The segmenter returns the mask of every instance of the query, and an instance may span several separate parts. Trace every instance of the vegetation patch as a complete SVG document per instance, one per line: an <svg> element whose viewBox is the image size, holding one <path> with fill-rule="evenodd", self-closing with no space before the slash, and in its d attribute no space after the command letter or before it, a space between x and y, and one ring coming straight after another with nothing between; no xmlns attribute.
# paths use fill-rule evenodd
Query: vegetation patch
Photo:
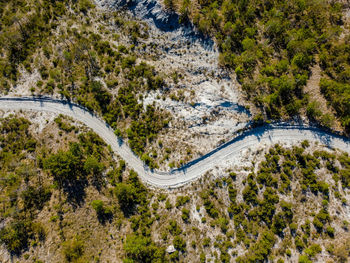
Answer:
<svg viewBox="0 0 350 263"><path fill-rule="evenodd" d="M224 1L206 0L186 0L182 1L171 0L163 2L167 7L180 13L180 22L191 20L202 34L215 37L220 50L220 63L234 71L248 98L263 112L266 119L275 119L288 118L299 114L309 107L313 107L311 97L304 92L304 87L310 77L312 65L320 64L323 76L319 85L322 92L335 110L345 130L349 131L349 65L349 37L343 14L347 7L339 1L305 1L301 0L289 1L260 1L228 0ZM311 120L316 120L326 126L332 126L332 116L328 115L324 116L322 112L316 112L309 110L309 116ZM340 37L343 31L346 37Z"/></svg>

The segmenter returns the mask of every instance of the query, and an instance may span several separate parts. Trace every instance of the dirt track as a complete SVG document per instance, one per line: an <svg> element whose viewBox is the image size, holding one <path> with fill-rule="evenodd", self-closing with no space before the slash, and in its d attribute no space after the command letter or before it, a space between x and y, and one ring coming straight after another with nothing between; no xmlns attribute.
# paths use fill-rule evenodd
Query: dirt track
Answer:
<svg viewBox="0 0 350 263"><path fill-rule="evenodd" d="M5 110L27 110L52 112L58 114L64 114L80 121L89 127L101 137L105 142L111 146L114 152L122 157L128 164L133 169L137 172L144 183L157 187L164 188L175 188L186 184L197 179L211 169L218 165L240 157L242 151L249 148L253 150L262 145L266 146L278 143L296 143L305 140L316 141L328 147L337 148L343 151L350 153L350 140L346 138L312 127L284 125L283 124L260 127L244 132L231 141L223 145L209 153L187 164L180 168L170 172L152 171L147 168L143 163L120 138L116 136L111 128L97 116L80 106L75 104L71 104L63 100L56 100L48 98L0 98L0 109Z"/></svg>

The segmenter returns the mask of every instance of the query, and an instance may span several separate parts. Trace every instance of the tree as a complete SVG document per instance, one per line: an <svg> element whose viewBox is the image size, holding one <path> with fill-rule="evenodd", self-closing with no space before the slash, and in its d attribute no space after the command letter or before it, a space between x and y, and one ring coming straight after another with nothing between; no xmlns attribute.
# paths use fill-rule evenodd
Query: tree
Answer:
<svg viewBox="0 0 350 263"><path fill-rule="evenodd" d="M30 186L20 194L23 200L25 210L26 209L37 209L41 210L44 206L45 202L46 202L50 199L51 195L51 193L49 189L41 187L36 188L32 186Z"/></svg>
<svg viewBox="0 0 350 263"><path fill-rule="evenodd" d="M312 102L308 104L306 111L307 116L312 120L315 120L319 118L322 114L322 113L320 109L319 103L316 101L312 101Z"/></svg>
<svg viewBox="0 0 350 263"><path fill-rule="evenodd" d="M97 158L91 155L85 160L84 165L84 170L86 174L92 177L93 182L96 187L100 186L103 182L102 181L102 177L101 177L103 169L105 168L103 164L98 161Z"/></svg>
<svg viewBox="0 0 350 263"><path fill-rule="evenodd" d="M103 202L104 201L99 200L95 200L91 202L91 205L96 212L99 220L100 221L104 222L105 219L111 218L113 214L110 208L105 206Z"/></svg>
<svg viewBox="0 0 350 263"><path fill-rule="evenodd" d="M5 244L8 250L12 253L16 254L20 254L20 252L28 247L29 240L32 236L33 238L32 231L32 223L28 221L23 220L19 220L9 224L9 225L4 228L1 229L0 234L0 241Z"/></svg>
<svg viewBox="0 0 350 263"><path fill-rule="evenodd" d="M80 240L77 236L73 238L73 239L65 241L63 244L63 249L64 255L67 261L70 262L74 262L76 261L83 256L84 252L84 244L82 240Z"/></svg>
<svg viewBox="0 0 350 263"><path fill-rule="evenodd" d="M178 250L182 252L186 252L186 242L182 237L178 236L176 236L173 241L174 247Z"/></svg>
<svg viewBox="0 0 350 263"><path fill-rule="evenodd" d="M134 262L142 262L146 263L151 262L163 262L164 260L165 251L162 247L157 247L155 243L149 238L141 235L132 234L127 236L126 241L124 244L124 249L128 259L134 260Z"/></svg>
<svg viewBox="0 0 350 263"><path fill-rule="evenodd" d="M240 257L235 261L240 262L264 262L267 258L276 240L273 233L269 231L265 231L261 233L257 243L256 243L250 247L248 252L245 256L245 258Z"/></svg>
<svg viewBox="0 0 350 263"><path fill-rule="evenodd" d="M190 221L189 220L190 215L190 211L188 209L184 208L182 210L182 219L186 222Z"/></svg>
<svg viewBox="0 0 350 263"><path fill-rule="evenodd" d="M127 213L133 210L135 203L137 203L137 195L135 187L130 184L122 183L120 183L116 185L115 190L115 194L118 200L120 206L124 213Z"/></svg>
<svg viewBox="0 0 350 263"><path fill-rule="evenodd" d="M82 170L83 172L81 158L82 160L82 153L80 148L77 143L70 144L70 149L66 152L60 151L56 154L54 154L45 159L43 165L45 169L50 171L54 178L58 183L60 188L63 188L66 183L70 184L78 180L81 174Z"/></svg>
<svg viewBox="0 0 350 263"><path fill-rule="evenodd" d="M286 224L285 220L283 216L283 213L279 213L275 215L273 222L272 228L274 233L277 234L281 235L286 226Z"/></svg>

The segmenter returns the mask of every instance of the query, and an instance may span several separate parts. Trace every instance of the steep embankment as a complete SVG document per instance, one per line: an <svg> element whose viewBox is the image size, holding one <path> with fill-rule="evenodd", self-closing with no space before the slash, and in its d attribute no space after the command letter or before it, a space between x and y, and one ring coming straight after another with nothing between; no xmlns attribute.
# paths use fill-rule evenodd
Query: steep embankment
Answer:
<svg viewBox="0 0 350 263"><path fill-rule="evenodd" d="M93 115L88 111L80 106L61 100L53 100L49 98L0 98L0 109L46 111L67 115L82 122L93 130L110 145L114 152L122 157L139 175L144 182L156 187L167 188L179 187L197 179L211 169L218 165L231 163L240 159L241 153L244 149L256 149L260 146L265 146L272 145L276 143L294 143L306 140L318 142L328 147L337 148L343 151L350 152L350 140L315 128L300 126L285 126L281 125L261 127L245 132L234 139L211 152L185 165L181 168L168 172L151 171L143 164L141 160L134 155L128 146L114 134L113 130L97 117Z"/></svg>
<svg viewBox="0 0 350 263"><path fill-rule="evenodd" d="M104 10L116 10L126 7L122 14L128 14L134 19L139 20L148 25L149 38L142 41L138 46L146 46L140 51L148 63L167 76L169 93L166 98L161 91L152 91L144 95L143 104L148 105L155 104L170 113L174 120L171 124L171 128L166 131L166 135L160 139L169 145L175 145L177 158L176 163L194 158L213 149L223 141L228 141L236 131L244 127L251 118L250 110L244 107L245 103L239 89L239 85L232 76L230 72L219 66L219 52L216 45L212 39L199 34L191 24L180 24L178 14L166 11L157 0L146 0L134 1L127 3L121 0L97 0L98 6ZM189 157L186 153L186 148L190 148L193 156ZM166 165L160 163L160 168Z"/></svg>

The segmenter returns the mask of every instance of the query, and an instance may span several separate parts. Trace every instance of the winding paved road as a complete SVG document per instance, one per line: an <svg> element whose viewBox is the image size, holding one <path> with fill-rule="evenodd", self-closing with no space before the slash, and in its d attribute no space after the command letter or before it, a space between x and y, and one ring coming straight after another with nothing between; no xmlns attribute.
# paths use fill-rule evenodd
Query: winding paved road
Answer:
<svg viewBox="0 0 350 263"><path fill-rule="evenodd" d="M0 109L5 110L22 110L45 111L69 116L80 121L89 127L101 137L106 143L110 145L114 152L122 157L127 163L132 168L138 173L142 181L153 186L163 188L175 188L183 185L195 180L219 164L239 157L244 149L254 148L259 145L272 145L276 143L296 143L304 140L317 141L328 147L337 148L343 151L350 153L350 140L346 138L316 128L301 126L280 125L259 127L242 133L232 140L209 153L187 164L179 169L173 170L171 172L151 171L130 149L125 143L115 135L113 130L103 121L98 117L82 107L78 105L62 100L57 100L49 98L0 98Z"/></svg>

